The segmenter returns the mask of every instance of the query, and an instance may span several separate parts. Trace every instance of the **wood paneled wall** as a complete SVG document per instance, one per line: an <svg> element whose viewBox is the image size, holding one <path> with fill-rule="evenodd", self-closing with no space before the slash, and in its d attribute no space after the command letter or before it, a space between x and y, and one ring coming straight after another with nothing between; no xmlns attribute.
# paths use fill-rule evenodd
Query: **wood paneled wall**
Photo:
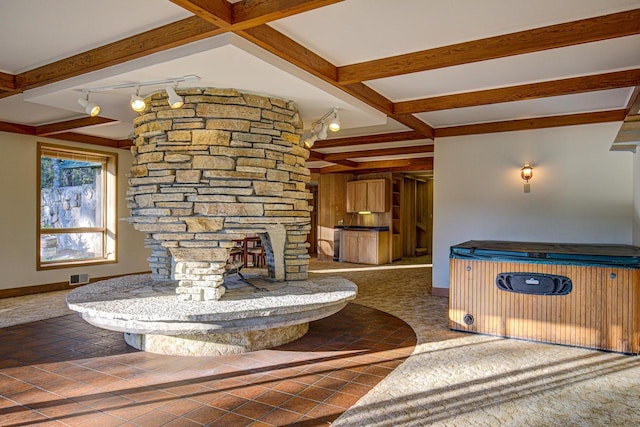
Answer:
<svg viewBox="0 0 640 427"><path fill-rule="evenodd" d="M403 256L415 256L415 251L417 246L416 237L416 202L417 197L416 193L417 189L417 180L405 178L403 183L402 194L402 222L402 233L403 237L402 241L403 247Z"/></svg>
<svg viewBox="0 0 640 427"><path fill-rule="evenodd" d="M347 223L351 214L346 213L345 199L346 189L346 182L354 179L353 174L321 174L317 175L318 187L318 201L317 252L318 260L329 260L333 259L334 228L341 219Z"/></svg>
<svg viewBox="0 0 640 427"><path fill-rule="evenodd" d="M639 354L640 314L640 270L633 269L482 261L451 259L449 324L452 329L539 341L635 354ZM499 290L495 283L496 275L503 272L525 272L551 274L569 277L573 284L573 291L567 296L548 296L520 294ZM467 313L473 315L475 322L471 325L464 324L463 318Z"/></svg>

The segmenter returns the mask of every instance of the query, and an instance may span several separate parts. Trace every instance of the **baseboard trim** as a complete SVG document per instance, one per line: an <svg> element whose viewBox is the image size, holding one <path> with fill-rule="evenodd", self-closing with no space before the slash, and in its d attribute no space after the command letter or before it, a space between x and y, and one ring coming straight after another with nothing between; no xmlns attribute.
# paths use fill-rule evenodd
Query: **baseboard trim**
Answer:
<svg viewBox="0 0 640 427"><path fill-rule="evenodd" d="M449 288L447 288L433 287L432 290L431 294L434 296L441 297L449 297Z"/></svg>
<svg viewBox="0 0 640 427"><path fill-rule="evenodd" d="M54 283L15 288L5 289L0 290L0 299L22 296L44 293L71 289L78 286L70 286L68 282L58 282ZM116 275L91 278L89 283L91 283L103 280L130 275L150 273L150 271L144 271L144 272L120 274Z"/></svg>

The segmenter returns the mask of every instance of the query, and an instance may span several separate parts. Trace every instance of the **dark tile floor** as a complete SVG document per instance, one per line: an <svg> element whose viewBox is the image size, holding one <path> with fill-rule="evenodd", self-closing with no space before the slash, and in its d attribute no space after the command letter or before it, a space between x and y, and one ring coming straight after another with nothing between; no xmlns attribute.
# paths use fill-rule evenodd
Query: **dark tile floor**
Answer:
<svg viewBox="0 0 640 427"><path fill-rule="evenodd" d="M184 357L156 355L135 350L124 343L122 334L96 328L85 322L76 314L0 329L0 426L198 426L203 425L228 426L275 426L288 425L307 426L326 425L337 418L411 354L416 342L416 335L406 323L381 311L350 303L346 308L331 317L311 323L308 334L295 342L273 349L220 357Z"/></svg>

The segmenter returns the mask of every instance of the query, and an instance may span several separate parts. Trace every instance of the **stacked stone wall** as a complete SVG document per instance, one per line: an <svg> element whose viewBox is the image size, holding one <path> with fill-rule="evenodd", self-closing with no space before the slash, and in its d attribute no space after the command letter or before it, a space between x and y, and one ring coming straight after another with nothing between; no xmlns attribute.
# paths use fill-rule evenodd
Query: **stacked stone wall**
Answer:
<svg viewBox="0 0 640 427"><path fill-rule="evenodd" d="M219 299L224 293L223 277L230 248L248 232L256 232L266 241L269 276L277 280L303 280L307 278L308 254L306 239L310 229L310 209L308 200L311 196L306 187L311 174L304 164L310 154L301 142L302 124L294 104L280 99L243 93L230 89L199 88L178 90L186 102L180 110L169 108L165 91L146 99L151 104L135 121L134 162L131 169L127 197L132 216L127 219L137 230L147 233L147 245L153 249L149 261L155 278L179 280L178 292L182 299L201 300Z"/></svg>

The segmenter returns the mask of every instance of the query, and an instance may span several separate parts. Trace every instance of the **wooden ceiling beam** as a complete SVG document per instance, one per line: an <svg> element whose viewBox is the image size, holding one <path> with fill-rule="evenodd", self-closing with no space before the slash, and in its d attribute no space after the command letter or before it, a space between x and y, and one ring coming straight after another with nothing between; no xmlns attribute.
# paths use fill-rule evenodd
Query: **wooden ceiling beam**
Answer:
<svg viewBox="0 0 640 427"><path fill-rule="evenodd" d="M334 85L336 84L337 70L336 66L278 31L267 25L262 25L238 32L239 35L262 48L291 63L319 78Z"/></svg>
<svg viewBox="0 0 640 427"><path fill-rule="evenodd" d="M431 156L427 158L404 159L394 160L363 162L357 162L357 168L351 168L340 165L311 169L311 173L318 173L323 174L330 173L349 172L358 174L376 172L389 172L410 171L433 170L433 164L434 160Z"/></svg>
<svg viewBox="0 0 640 427"><path fill-rule="evenodd" d="M486 123L457 126L438 128L435 129L435 139L455 136L470 135L502 132L528 130L555 127L621 121L625 120L626 112L624 109L606 111L555 116Z"/></svg>
<svg viewBox="0 0 640 427"><path fill-rule="evenodd" d="M233 4L223 0L170 0L175 4L191 12L209 22L228 31L238 31L264 24L274 20L280 19L339 2L345 0L273 0L269 1L259 0L247 0Z"/></svg>
<svg viewBox="0 0 640 427"><path fill-rule="evenodd" d="M518 101L604 90L634 86L640 83L640 68L622 71L542 82L492 89L440 96L401 102L395 104L394 111L399 114L407 114L459 108L507 102Z"/></svg>
<svg viewBox="0 0 640 427"><path fill-rule="evenodd" d="M35 135L35 126L17 124L8 122L0 121L0 131L5 132L22 134L27 135Z"/></svg>
<svg viewBox="0 0 640 427"><path fill-rule="evenodd" d="M344 159L339 159L341 160L336 160L332 162L344 167L351 168L357 168L359 164L359 163L350 160Z"/></svg>
<svg viewBox="0 0 640 427"><path fill-rule="evenodd" d="M355 151L339 153L328 153L324 154L322 160L329 162L337 163L341 160L366 157L375 157L399 155L431 153L434 151L434 147L431 143L430 145L422 145L407 147L401 147L380 149Z"/></svg>
<svg viewBox="0 0 640 427"><path fill-rule="evenodd" d="M124 149L128 149L134 145L132 140L128 139L121 139L123 140L118 140L118 148Z"/></svg>
<svg viewBox="0 0 640 427"><path fill-rule="evenodd" d="M564 23L456 44L344 66L338 67L338 83L348 84L447 67L563 47L638 34L640 34L640 8L617 13Z"/></svg>
<svg viewBox="0 0 640 427"><path fill-rule="evenodd" d="M345 0L271 0L267 1L261 0L246 0L232 5L233 11L233 21L234 25L243 24L244 27L252 27L283 18L298 14L344 1Z"/></svg>
<svg viewBox="0 0 640 427"><path fill-rule="evenodd" d="M433 129L427 124L412 115L404 114L394 114L392 102L367 86L360 83L344 86L336 83L337 71L336 66L298 43L267 25L261 25L249 29L237 32L242 37L319 78L327 82L405 125L420 133L427 138L433 138Z"/></svg>
<svg viewBox="0 0 640 427"><path fill-rule="evenodd" d="M233 23L233 5L225 0L169 0L173 3L191 12L195 15L219 27L227 27Z"/></svg>
<svg viewBox="0 0 640 427"><path fill-rule="evenodd" d="M17 89L23 91L87 73L125 62L216 35L226 31L196 16L194 16L175 22L72 56L19 74L15 76Z"/></svg>
<svg viewBox="0 0 640 427"><path fill-rule="evenodd" d="M16 89L16 85L15 76L11 74L0 72L0 90L7 91L13 91Z"/></svg>
<svg viewBox="0 0 640 427"><path fill-rule="evenodd" d="M356 83L348 85L340 86L334 80L331 83L353 96L365 102L369 105L389 116L394 114L393 109L394 105L392 101L372 89L364 84L360 83Z"/></svg>
<svg viewBox="0 0 640 427"><path fill-rule="evenodd" d="M324 159L324 155L321 153L314 150L310 150L310 154L308 159L306 160L307 162L314 161L323 161Z"/></svg>
<svg viewBox="0 0 640 427"><path fill-rule="evenodd" d="M423 135L414 131L406 131L404 132L397 132L381 134L358 136L354 137L336 138L318 141L314 144L315 149L328 148L347 147L372 144L413 140L424 139Z"/></svg>
<svg viewBox="0 0 640 427"><path fill-rule="evenodd" d="M121 141L119 140L112 139L82 134L71 132L65 132L63 133L59 133L52 136L50 138L61 140L90 144L109 147L114 148L121 148L120 145Z"/></svg>
<svg viewBox="0 0 640 427"><path fill-rule="evenodd" d="M95 116L96 117L86 117L44 125L36 126L35 129L35 135L40 136L46 136L69 131L75 129L114 122L115 120L107 118Z"/></svg>
<svg viewBox="0 0 640 427"><path fill-rule="evenodd" d="M399 122L419 133L425 138L432 139L434 138L434 129L426 123L414 116L410 114L397 114L395 113L389 116Z"/></svg>

